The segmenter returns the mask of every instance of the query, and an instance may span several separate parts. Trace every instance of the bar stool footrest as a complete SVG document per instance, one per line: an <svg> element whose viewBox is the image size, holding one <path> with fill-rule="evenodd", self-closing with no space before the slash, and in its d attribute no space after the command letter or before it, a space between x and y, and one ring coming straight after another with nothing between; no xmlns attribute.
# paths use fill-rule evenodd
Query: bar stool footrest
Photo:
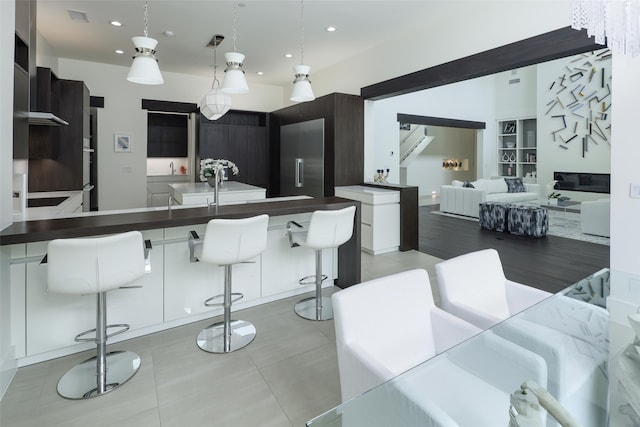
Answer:
<svg viewBox="0 0 640 427"><path fill-rule="evenodd" d="M224 297L224 294L220 294L209 298L205 300L204 305L207 307L215 307L224 306L224 302L218 303L211 303L211 301L219 298ZM231 303L234 303L242 299L245 296L241 293L231 293L232 298L233 296L237 297L231 299Z"/></svg>
<svg viewBox="0 0 640 427"><path fill-rule="evenodd" d="M121 329L110 334L106 334L105 339L118 335L127 331L131 328L129 324L114 324L112 325L107 325L106 328L107 330L111 328L121 328ZM85 335L92 334L96 334L96 328L94 328L83 332L75 336L74 339L77 342L96 342L96 337L86 338L82 337Z"/></svg>
<svg viewBox="0 0 640 427"><path fill-rule="evenodd" d="M299 280L299 284L303 286L308 285L315 285L316 283L316 276L314 275L310 275L304 277ZM329 277L326 275L322 275L322 282L324 282Z"/></svg>

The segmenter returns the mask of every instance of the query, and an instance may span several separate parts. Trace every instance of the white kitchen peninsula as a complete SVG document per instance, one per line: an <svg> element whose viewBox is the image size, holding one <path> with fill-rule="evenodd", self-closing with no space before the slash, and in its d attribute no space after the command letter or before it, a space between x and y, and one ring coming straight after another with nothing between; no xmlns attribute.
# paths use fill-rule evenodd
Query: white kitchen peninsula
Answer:
<svg viewBox="0 0 640 427"><path fill-rule="evenodd" d="M176 202L182 205L204 205L215 202L214 188L206 183L177 183L169 184L169 190L170 194ZM219 187L220 203L223 204L240 203L252 200L261 200L266 198L266 189L259 187L235 181L226 181Z"/></svg>

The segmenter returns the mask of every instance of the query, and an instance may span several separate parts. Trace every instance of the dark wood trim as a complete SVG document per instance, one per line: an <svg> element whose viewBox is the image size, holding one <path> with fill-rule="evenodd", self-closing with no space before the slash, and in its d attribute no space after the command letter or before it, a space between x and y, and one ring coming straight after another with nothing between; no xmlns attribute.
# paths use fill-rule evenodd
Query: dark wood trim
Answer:
<svg viewBox="0 0 640 427"><path fill-rule="evenodd" d="M397 121L401 123L407 123L421 125L425 125L446 127L472 129L486 129L486 123L482 122L462 120L426 116L422 116L398 113L397 116Z"/></svg>
<svg viewBox="0 0 640 427"><path fill-rule="evenodd" d="M361 89L361 95L364 99L373 100L378 100L479 77L535 64L589 51L600 49L605 47L595 43L593 38L588 37L585 30L576 30L566 27L523 40L446 63L405 75L365 87Z"/></svg>
<svg viewBox="0 0 640 427"><path fill-rule="evenodd" d="M400 251L419 250L419 223L418 200L418 187L405 185L393 184L365 183L360 185L386 189L400 191Z"/></svg>
<svg viewBox="0 0 640 427"><path fill-rule="evenodd" d="M245 218L265 213L271 216L279 216L313 212L317 210L335 210L356 205L354 224L360 224L361 202L335 197L308 199L263 202L221 206L216 214L214 208L184 208L171 210L149 211L121 214L109 214L33 221L15 222L0 232L0 245L6 245L35 242L44 242L59 238L74 238L119 233L135 230L146 230L203 224L214 218ZM354 232L350 240L338 248L338 278L335 285L343 288L361 282L361 260L360 256L361 240L360 227L354 227Z"/></svg>
<svg viewBox="0 0 640 427"><path fill-rule="evenodd" d="M198 108L197 104L193 103L189 103L170 101L162 101L158 100L142 99L141 108L146 110L163 112L184 113L188 113L197 112Z"/></svg>
<svg viewBox="0 0 640 427"><path fill-rule="evenodd" d="M90 96L90 107L95 108L104 108L104 102L105 98L104 97L94 96Z"/></svg>

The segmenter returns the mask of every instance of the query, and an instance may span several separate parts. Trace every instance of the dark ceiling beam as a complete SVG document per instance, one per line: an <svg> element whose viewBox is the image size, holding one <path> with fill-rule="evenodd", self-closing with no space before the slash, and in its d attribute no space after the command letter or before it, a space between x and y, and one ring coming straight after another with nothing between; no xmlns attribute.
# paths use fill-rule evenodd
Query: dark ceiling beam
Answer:
<svg viewBox="0 0 640 427"><path fill-rule="evenodd" d="M401 123L407 123L420 125L433 126L458 128L473 129L486 129L486 123L482 122L463 120L426 116L422 116L399 113L397 115L397 121Z"/></svg>
<svg viewBox="0 0 640 427"><path fill-rule="evenodd" d="M585 30L576 30L566 27L466 57L392 79L361 88L361 95L364 99L378 100L488 75L590 51L601 49L605 46L594 43L593 38L588 37Z"/></svg>

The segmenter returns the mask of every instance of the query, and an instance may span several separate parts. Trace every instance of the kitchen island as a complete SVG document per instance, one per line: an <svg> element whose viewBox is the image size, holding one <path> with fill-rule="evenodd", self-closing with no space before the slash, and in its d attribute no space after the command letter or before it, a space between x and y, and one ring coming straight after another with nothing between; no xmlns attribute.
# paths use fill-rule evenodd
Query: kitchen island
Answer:
<svg viewBox="0 0 640 427"><path fill-rule="evenodd" d="M337 197L280 200L276 199L216 207L182 207L171 209L148 208L133 212L80 215L75 217L16 222L0 232L0 244L10 251L11 297L11 328L19 367L89 349L91 343L75 343L73 337L80 331L94 327L94 298L48 293L46 289L46 264L41 264L50 240L58 238L89 237L138 230L152 243L151 260L151 273L139 280L140 288L114 291L109 294L109 323L131 323L131 330L112 339L113 343L220 315L223 309L204 307L204 299L223 292L223 268L191 261L189 240L192 231L203 237L207 221L213 218L244 218L262 214L270 215L267 249L249 263L234 267L235 288L246 296L233 309L241 309L311 291L314 285L299 286L298 279L315 272L315 257L313 251L301 247L290 248L286 235L286 224L290 219L307 226L313 211L340 209L349 206L357 206L354 224L360 225L360 203ZM346 287L360 282L360 227L355 225L352 238L338 249L322 251L324 274L328 275L326 286Z"/></svg>
<svg viewBox="0 0 640 427"><path fill-rule="evenodd" d="M185 205L203 205L210 204L215 202L215 197L214 188L206 183L175 183L169 184L169 193L178 204ZM260 200L266 198L266 189L259 187L235 181L224 181L219 188L220 204L240 203L252 200Z"/></svg>

